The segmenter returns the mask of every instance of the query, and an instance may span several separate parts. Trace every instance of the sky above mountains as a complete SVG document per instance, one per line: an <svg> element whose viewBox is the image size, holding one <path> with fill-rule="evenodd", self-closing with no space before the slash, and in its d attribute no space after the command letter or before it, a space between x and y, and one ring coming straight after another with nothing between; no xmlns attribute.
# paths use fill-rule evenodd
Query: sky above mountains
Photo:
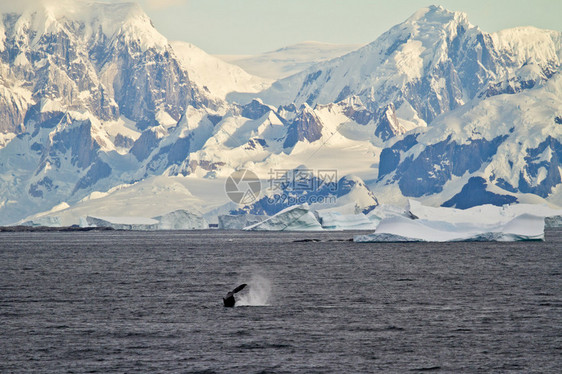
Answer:
<svg viewBox="0 0 562 374"><path fill-rule="evenodd" d="M417 10L431 4L418 0L399 0L387 1L365 0L285 0L281 1L271 0L93 0L114 3L128 1L137 1L149 15L158 31L171 40L189 41L211 54L257 54L305 41L316 41L343 44L367 44L394 25L404 21ZM471 23L488 32L519 26L531 26L561 31L562 27L559 16L562 12L562 2L551 0L441 0L435 3L453 11L466 12ZM74 0L0 0L0 11L8 11L35 3L43 2L69 7Z"/></svg>
<svg viewBox="0 0 562 374"><path fill-rule="evenodd" d="M137 0L149 15L160 32L170 39L188 41L213 54L256 54L308 40L332 43L355 44L369 43L395 24L402 22L420 8L430 5L432 1L408 0L378 1L372 0L282 0ZM561 31L562 2L550 0L441 0L432 2L450 10L466 12L471 23L488 32L519 26L533 26Z"/></svg>

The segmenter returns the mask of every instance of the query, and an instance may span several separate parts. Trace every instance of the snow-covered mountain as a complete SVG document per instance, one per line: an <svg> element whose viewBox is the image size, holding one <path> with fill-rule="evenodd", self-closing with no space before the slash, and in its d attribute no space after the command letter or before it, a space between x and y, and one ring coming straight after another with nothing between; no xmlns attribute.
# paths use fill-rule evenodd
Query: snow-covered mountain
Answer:
<svg viewBox="0 0 562 374"><path fill-rule="evenodd" d="M537 196L548 199L557 204L561 203L562 141L562 76L558 72L542 86L511 94L498 95L482 100L473 100L467 104L437 118L429 127L415 130L397 139L381 152L378 177L374 183L380 191L398 189L402 195L414 197L431 196L448 206L466 206L464 202L471 201L470 206L491 203L505 203L529 199L534 203Z"/></svg>
<svg viewBox="0 0 562 374"><path fill-rule="evenodd" d="M9 224L28 218L59 217L64 224L76 223L83 215L123 216L144 214L152 218L179 209L216 215L231 212L273 213L284 205L267 206L269 194L244 207L229 202L224 185L233 171L242 168L254 171L265 185L272 178L297 169L311 172L316 181L328 171L338 182L335 205L317 204L318 209L336 208L347 214L370 209L378 203L403 203L411 196L432 205L467 206L482 203L532 202L562 204L562 87L561 83L562 33L526 27L489 34L471 25L465 15L436 7L425 8L363 48L318 64L271 85L186 43L169 43L153 26L139 5L71 2L62 7L52 2L1 15L0 32L0 224ZM303 195L287 189L285 193L311 204L329 195L317 190Z"/></svg>
<svg viewBox="0 0 562 374"><path fill-rule="evenodd" d="M218 57L225 61L238 66L248 72L257 76L276 80L296 74L304 70L317 63L339 57L348 53L361 47L359 44L335 44L309 41L281 48L277 50L253 56L222 55Z"/></svg>
<svg viewBox="0 0 562 374"><path fill-rule="evenodd" d="M416 124L429 123L439 115L461 106L475 98L515 92L540 84L556 73L560 65L561 33L531 28L519 28L494 34L487 33L470 24L465 13L451 12L437 5L419 10L404 22L393 27L372 43L342 57L315 65L300 73L276 82L271 88L260 94L263 101L273 105L299 104L306 103L310 105L331 103L357 96L371 113L379 113L392 105L391 113L400 117L402 112L409 113L410 121L415 118Z"/></svg>
<svg viewBox="0 0 562 374"><path fill-rule="evenodd" d="M122 179L130 180L125 174L135 168L134 158L128 154L145 129L157 132L177 123L188 107L218 108L221 104L192 81L164 37L155 30L146 14L137 4L67 3L45 2L26 7L21 13L2 13L0 55L1 86L0 109L4 139L10 139L0 151L1 197L2 222L17 220L35 210L48 208L63 201L78 201L96 183L103 191L111 188Z"/></svg>

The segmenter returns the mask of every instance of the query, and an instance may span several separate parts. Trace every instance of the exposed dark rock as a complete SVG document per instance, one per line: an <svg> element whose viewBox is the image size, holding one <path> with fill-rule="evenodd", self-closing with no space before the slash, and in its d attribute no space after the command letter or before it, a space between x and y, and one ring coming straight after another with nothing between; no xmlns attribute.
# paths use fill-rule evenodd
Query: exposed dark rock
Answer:
<svg viewBox="0 0 562 374"><path fill-rule="evenodd" d="M123 135L119 133L115 137L114 141L114 145L117 147L128 148L132 147L135 141L131 138Z"/></svg>
<svg viewBox="0 0 562 374"><path fill-rule="evenodd" d="M100 148L100 144L92 137L91 120L75 120L67 116L65 118L68 129L61 132L57 132L53 138L52 144L49 150L49 155L55 157L59 154L63 154L70 150L72 156L71 161L74 166L84 169L90 166L97 158L97 154Z"/></svg>
<svg viewBox="0 0 562 374"><path fill-rule="evenodd" d="M271 108L261 102L257 100L252 100L250 103L242 107L241 116L251 119L256 120L262 117L267 113L271 111Z"/></svg>
<svg viewBox="0 0 562 374"><path fill-rule="evenodd" d="M323 125L321 121L309 106L304 106L295 119L288 125L287 135L284 142L283 147L288 148L293 147L297 142L306 140L311 143L321 138Z"/></svg>
<svg viewBox="0 0 562 374"><path fill-rule="evenodd" d="M542 197L546 197L551 193L553 188L562 182L562 178L560 172L562 156L562 145L560 141L550 136L536 148L527 150L527 155L525 158L526 164L520 174L518 190L524 193L532 193ZM540 169L546 170L546 175L538 184L530 181L535 180L539 177ZM550 152L550 159L545 159L540 156L545 152Z"/></svg>
<svg viewBox="0 0 562 374"><path fill-rule="evenodd" d="M395 178L398 182L400 189L405 196L419 197L441 192L445 183L450 180L452 176L462 176L466 172L472 173L478 170L484 162L488 162L497 151L497 148L508 136L499 136L490 141L483 139L474 140L468 144L458 144L449 137L441 142L426 146L415 159L411 155L397 166ZM399 154L394 151L384 155L390 160L385 161L384 173L391 172Z"/></svg>
<svg viewBox="0 0 562 374"><path fill-rule="evenodd" d="M379 168L379 174L378 176L379 180L395 170L398 166L401 158L401 154L405 152L417 144L417 134L413 134L407 136L403 139L393 144L390 148L386 148L382 150L380 157Z"/></svg>
<svg viewBox="0 0 562 374"><path fill-rule="evenodd" d="M218 115L210 115L210 113L207 117L211 123L215 126L223 119L223 117Z"/></svg>
<svg viewBox="0 0 562 374"><path fill-rule="evenodd" d="M382 108L378 113L378 123L374 134L384 140L387 140L394 136L399 135L405 132L405 130L400 124L396 116L395 108L392 103Z"/></svg>
<svg viewBox="0 0 562 374"><path fill-rule="evenodd" d="M101 179L108 177L111 173L112 170L110 166L104 162L100 160L98 160L91 166L86 175L79 180L74 189L73 193L81 189L86 189L92 186Z"/></svg>
<svg viewBox="0 0 562 374"><path fill-rule="evenodd" d="M454 207L460 209L467 209L479 205L490 204L498 206L502 206L506 204L517 203L517 198L510 195L499 195L486 190L487 183L484 178L478 177L472 177L463 187L460 192L447 201L442 204L443 207Z"/></svg>
<svg viewBox="0 0 562 374"><path fill-rule="evenodd" d="M145 160L158 145L160 141L155 132L151 130L145 130L141 135L135 142L133 146L130 151L137 159L139 161Z"/></svg>
<svg viewBox="0 0 562 374"><path fill-rule="evenodd" d="M343 177L338 180L336 173L327 173L324 176L318 175L312 170L300 167L289 171L278 180L270 179L271 194L262 198L254 203L239 209L229 212L233 214L273 215L290 206L306 203L328 203L346 195L357 187L365 189L369 193L372 198L373 204L367 207L361 207L369 211L379 204L376 198L363 181L358 178L351 178Z"/></svg>
<svg viewBox="0 0 562 374"><path fill-rule="evenodd" d="M255 138L249 140L245 149L250 150L256 149L258 146L263 148L267 147L267 143L265 139Z"/></svg>
<svg viewBox="0 0 562 374"><path fill-rule="evenodd" d="M170 148L167 154L168 160L168 165L177 164L181 163L187 159L190 151L190 141L189 136L185 138L179 138Z"/></svg>

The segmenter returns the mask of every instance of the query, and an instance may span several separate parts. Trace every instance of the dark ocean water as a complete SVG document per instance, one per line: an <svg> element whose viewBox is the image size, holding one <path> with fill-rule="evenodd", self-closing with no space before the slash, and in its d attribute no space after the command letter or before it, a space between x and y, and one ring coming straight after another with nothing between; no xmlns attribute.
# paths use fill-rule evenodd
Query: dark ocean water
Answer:
<svg viewBox="0 0 562 374"><path fill-rule="evenodd" d="M509 243L389 244L357 244L341 240L353 237L351 233L256 233L199 231L191 232L148 232L0 233L0 373L48 372L149 373L348 373L387 372L484 372L559 373L562 366L562 231L549 231L545 242ZM249 283L239 302L251 305L224 309L221 298L239 283ZM305 238L319 238L322 242L293 242Z"/></svg>

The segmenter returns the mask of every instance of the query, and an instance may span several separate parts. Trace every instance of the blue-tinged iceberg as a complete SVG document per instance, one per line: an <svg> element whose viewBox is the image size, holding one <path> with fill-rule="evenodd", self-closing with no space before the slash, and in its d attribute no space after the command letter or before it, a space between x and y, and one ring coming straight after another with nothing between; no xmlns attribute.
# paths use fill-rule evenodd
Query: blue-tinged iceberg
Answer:
<svg viewBox="0 0 562 374"><path fill-rule="evenodd" d="M242 214L235 215L218 215L218 228L224 230L241 230L246 227L254 225L268 218L268 216L264 215Z"/></svg>
<svg viewBox="0 0 562 374"><path fill-rule="evenodd" d="M455 223L422 219L410 219L406 217L394 216L382 220L373 234L356 236L353 241L361 243L370 242L443 242L466 241L509 241L544 240L544 217L527 214L522 214L508 221L497 224L480 224L476 221Z"/></svg>
<svg viewBox="0 0 562 374"><path fill-rule="evenodd" d="M364 213L352 214L345 214L335 211L317 211L322 227L323 228L329 230L374 230L376 227L378 222L372 221Z"/></svg>

